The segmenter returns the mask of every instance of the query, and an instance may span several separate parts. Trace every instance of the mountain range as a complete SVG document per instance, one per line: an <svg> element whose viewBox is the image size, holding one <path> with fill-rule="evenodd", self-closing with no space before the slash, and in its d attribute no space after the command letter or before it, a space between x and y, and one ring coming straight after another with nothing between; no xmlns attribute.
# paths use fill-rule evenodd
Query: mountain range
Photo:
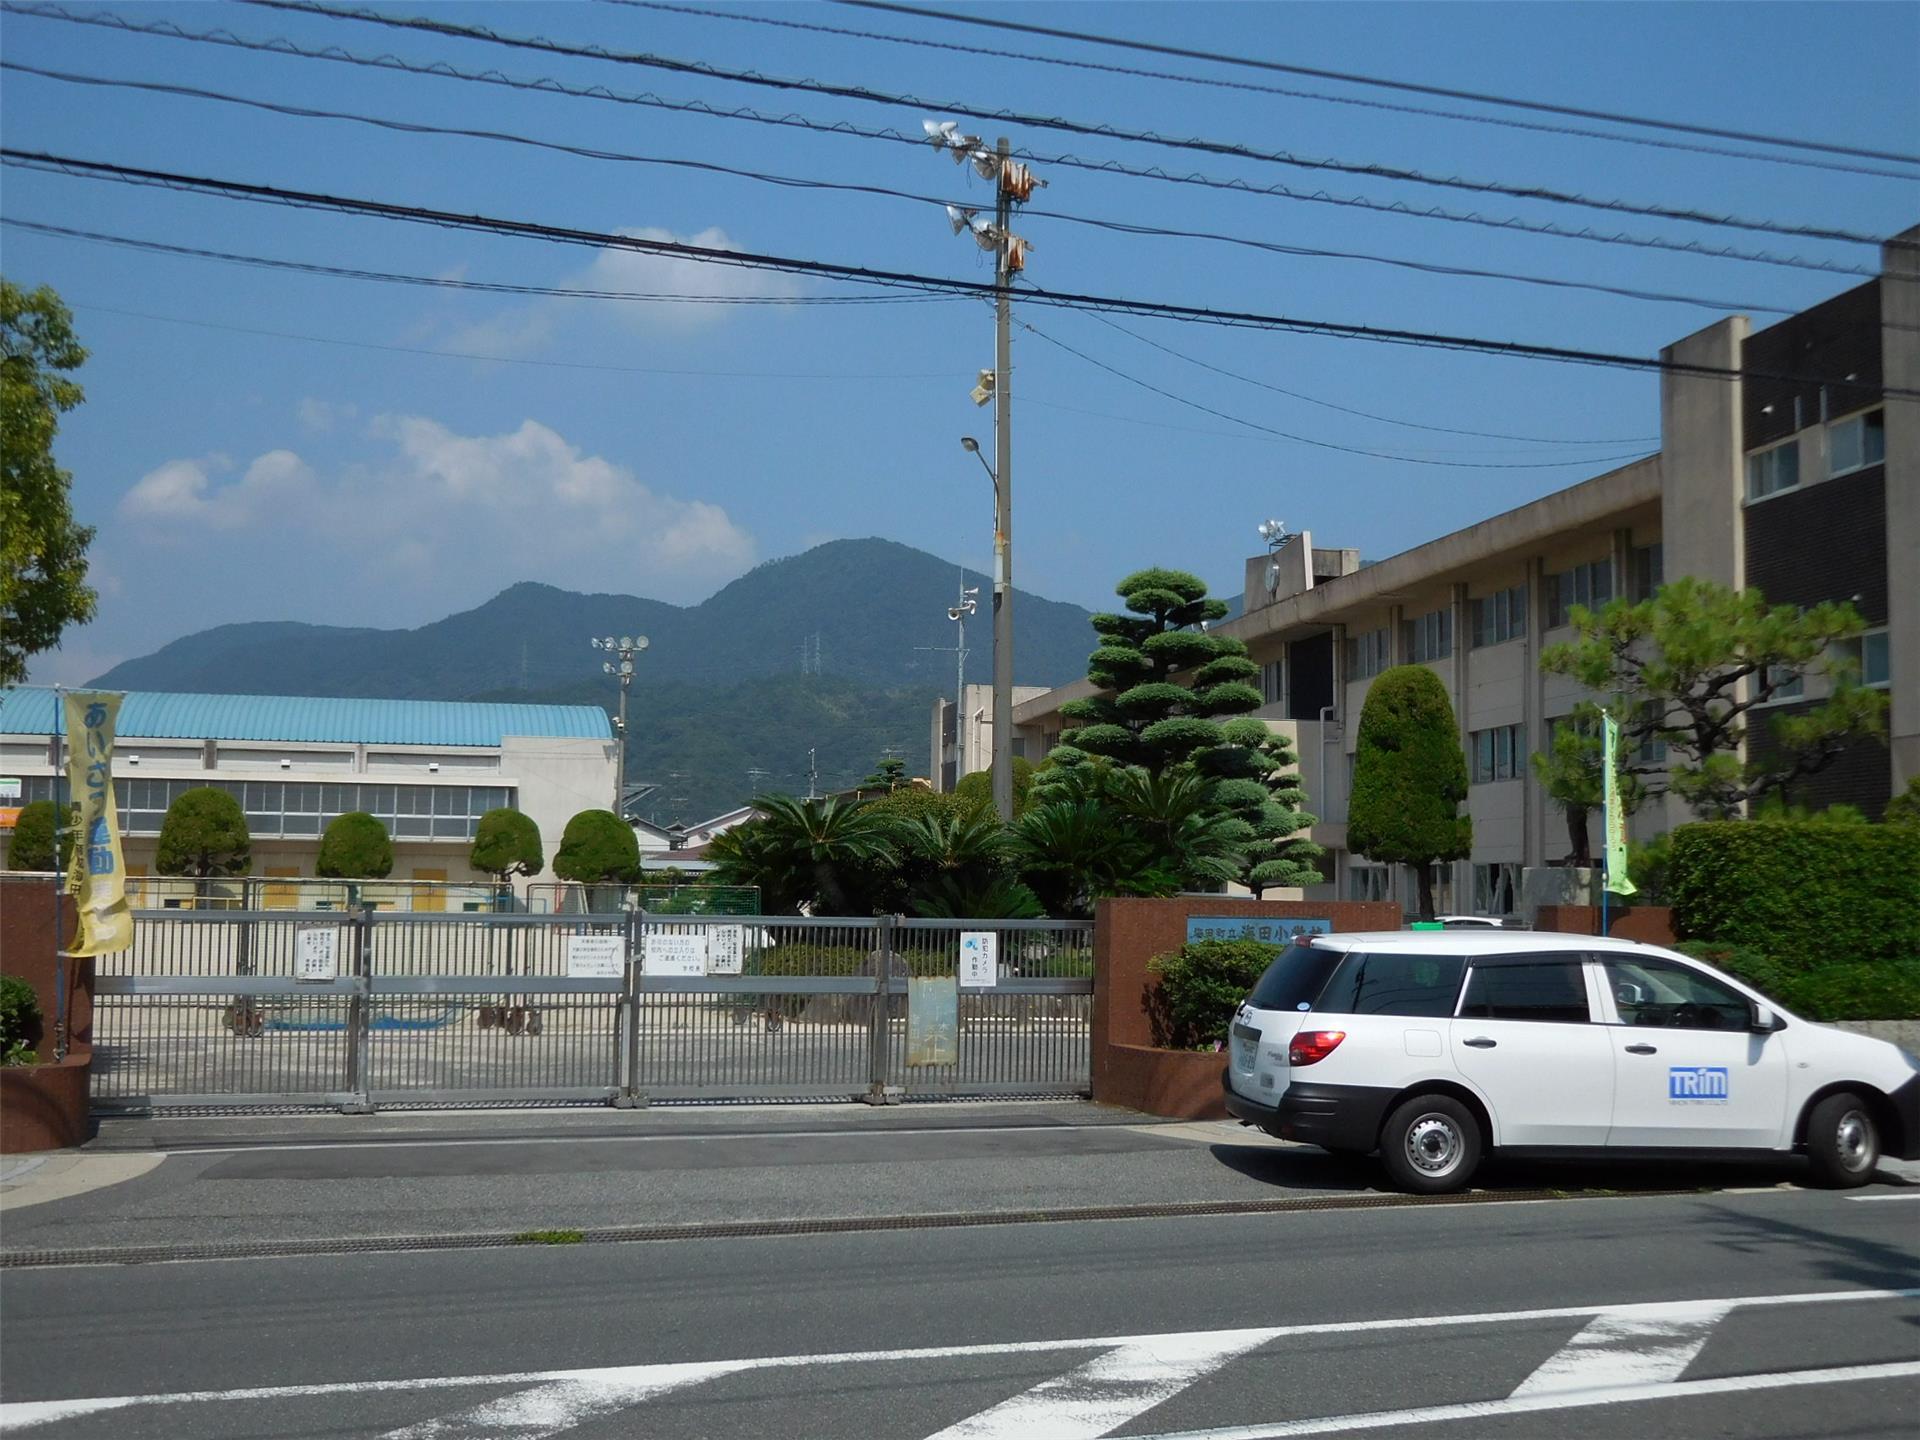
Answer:
<svg viewBox="0 0 1920 1440"><path fill-rule="evenodd" d="M628 777L661 783L656 818L696 820L742 802L758 789L804 790L811 748L822 788L855 783L891 750L916 774L926 770L931 701L955 684L955 627L945 613L958 597L961 567L921 550L880 538L834 541L757 567L698 604L684 607L635 596L578 593L531 582L514 584L479 606L410 630L264 621L219 625L117 665L91 682L104 688L190 692L588 703L614 710L617 694L590 637L647 634L630 699ZM1084 609L1015 590L1016 684L1056 685L1081 676L1095 639ZM986 681L991 669L990 585L975 571L965 581L981 587L980 608L967 625L969 681Z"/></svg>

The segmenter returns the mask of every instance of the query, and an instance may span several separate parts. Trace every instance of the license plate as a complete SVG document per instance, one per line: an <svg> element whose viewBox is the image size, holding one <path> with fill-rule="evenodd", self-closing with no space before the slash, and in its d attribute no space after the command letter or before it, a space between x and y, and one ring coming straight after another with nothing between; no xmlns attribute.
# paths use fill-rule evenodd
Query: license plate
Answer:
<svg viewBox="0 0 1920 1440"><path fill-rule="evenodd" d="M1235 1068L1244 1072L1251 1072L1255 1067L1259 1038L1258 1032L1244 1031L1237 1026L1232 1036L1232 1051Z"/></svg>

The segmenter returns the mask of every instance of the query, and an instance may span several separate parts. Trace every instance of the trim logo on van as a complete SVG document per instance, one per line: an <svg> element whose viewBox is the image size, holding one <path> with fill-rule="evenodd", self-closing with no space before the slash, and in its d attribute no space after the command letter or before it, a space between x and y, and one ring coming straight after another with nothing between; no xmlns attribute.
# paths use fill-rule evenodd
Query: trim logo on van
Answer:
<svg viewBox="0 0 1920 1440"><path fill-rule="evenodd" d="M1685 1066L1674 1066L1669 1068L1669 1100L1673 1102L1727 1102L1730 1097L1730 1075L1727 1067Z"/></svg>

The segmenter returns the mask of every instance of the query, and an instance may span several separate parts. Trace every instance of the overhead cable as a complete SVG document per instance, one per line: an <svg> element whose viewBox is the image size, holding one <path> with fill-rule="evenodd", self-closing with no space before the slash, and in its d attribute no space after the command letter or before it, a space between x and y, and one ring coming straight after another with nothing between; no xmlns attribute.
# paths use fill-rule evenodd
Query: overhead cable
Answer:
<svg viewBox="0 0 1920 1440"><path fill-rule="evenodd" d="M437 210L409 204L330 195L17 149L0 146L0 163L28 169L289 207L373 217L423 225L593 248L672 256L696 262L983 297L996 293L993 283L749 251L732 250L519 220ZM1920 389L1889 387L1879 391L1856 380L1791 371L1713 366L1695 362L1546 345L1068 291L1035 289L1021 292L1026 303L1166 317L1189 322L1248 328L1720 379L1768 379L1827 386L1840 393L1877 393L1899 400L1920 400Z"/></svg>
<svg viewBox="0 0 1920 1440"><path fill-rule="evenodd" d="M867 127L844 121L826 122L789 112L780 114L615 90L599 85L576 85L551 77L510 77L498 71L465 71L444 61L414 62L392 55L366 56L334 46L307 46L283 36L264 40L243 38L225 30L192 31L170 20L136 21L105 11L73 12L54 4L0 0L0 11L42 19L258 52L668 111L913 146L925 144L924 134L908 135L888 127ZM1872 266L1664 237L1570 227L1551 222L1456 211L1441 207L1297 190L1280 183L1265 184L1072 155L1048 154L1017 146L1014 157L1031 163L1305 203L1323 204L1407 218L1435 220L1513 232L1849 276L1871 277L1880 273Z"/></svg>
<svg viewBox="0 0 1920 1440"><path fill-rule="evenodd" d="M664 0L599 0L604 4L935 50L1013 62L1037 64L1082 71L1405 114L1568 137L1620 143L1718 157L1909 181L1920 177L1912 172L1825 158L1734 149L1705 143L1526 120L1515 117L1465 112L1211 76L1163 71L1063 56L1018 52L995 46L975 45L795 20L777 13L728 11Z"/></svg>
<svg viewBox="0 0 1920 1440"><path fill-rule="evenodd" d="M172 83L76 74L0 59L0 69L70 84L135 90L246 107L292 118L347 122L409 134L457 137L543 149L588 159L694 170L791 188L825 190L906 201L943 209L965 204L966 196L921 194L887 186L785 175L706 161L637 154L470 127L448 126L295 105ZM1350 251L1333 251L1210 231L1172 228L1082 215L1030 206L1022 214L1129 235L1221 243L1287 257L1359 261L1455 278L1477 278L1605 294L1647 302L1681 304L1720 311L1791 314L1792 308L1758 301L1703 297L1636 287L1484 269Z"/></svg>
<svg viewBox="0 0 1920 1440"><path fill-rule="evenodd" d="M1864 232L1590 196L1548 188L1432 174L1406 168L1263 150L1237 142L1165 135L1106 124L882 91L866 86L836 84L807 78L775 77L645 52L616 50L531 36L507 35L484 26L458 24L426 16L404 16L311 0L236 0L241 4L547 53L637 66L725 82L931 112L953 112L1028 127L1198 152L1301 169L1339 173L1717 227L1876 247L1886 243L1885 237Z"/></svg>
<svg viewBox="0 0 1920 1440"><path fill-rule="evenodd" d="M1248 419L1161 387L1084 352L1020 319L1014 323L1047 343L1061 349L1100 370L1184 406L1268 436L1314 448L1397 462L1446 468L1534 470L1556 468L1588 467L1624 463L1643 458L1644 452L1553 461L1512 462L1433 459L1416 453L1380 451L1312 438Z"/></svg>
<svg viewBox="0 0 1920 1440"><path fill-rule="evenodd" d="M1614 112L1379 77L1077 31L880 0L832 0L852 7L1137 51L1352 84L1605 122L1839 155L1920 165L1920 155Z"/></svg>

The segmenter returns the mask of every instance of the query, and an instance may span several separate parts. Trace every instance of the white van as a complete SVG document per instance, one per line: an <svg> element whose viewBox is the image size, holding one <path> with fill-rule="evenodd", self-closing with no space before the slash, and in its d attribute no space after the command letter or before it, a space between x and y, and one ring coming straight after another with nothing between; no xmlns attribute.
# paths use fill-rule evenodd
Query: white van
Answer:
<svg viewBox="0 0 1920 1440"><path fill-rule="evenodd" d="M1870 1181L1881 1155L1920 1159L1920 1064L1893 1045L1801 1020L1735 979L1689 957L1645 944L1570 935L1460 931L1326 934L1305 938L1282 950L1234 1016L1224 1079L1229 1113L1274 1135L1356 1155L1378 1152L1394 1182L1415 1192L1436 1193L1465 1187L1486 1152L1557 1159L1603 1154L1634 1158L1806 1154L1822 1184L1853 1187Z"/></svg>

